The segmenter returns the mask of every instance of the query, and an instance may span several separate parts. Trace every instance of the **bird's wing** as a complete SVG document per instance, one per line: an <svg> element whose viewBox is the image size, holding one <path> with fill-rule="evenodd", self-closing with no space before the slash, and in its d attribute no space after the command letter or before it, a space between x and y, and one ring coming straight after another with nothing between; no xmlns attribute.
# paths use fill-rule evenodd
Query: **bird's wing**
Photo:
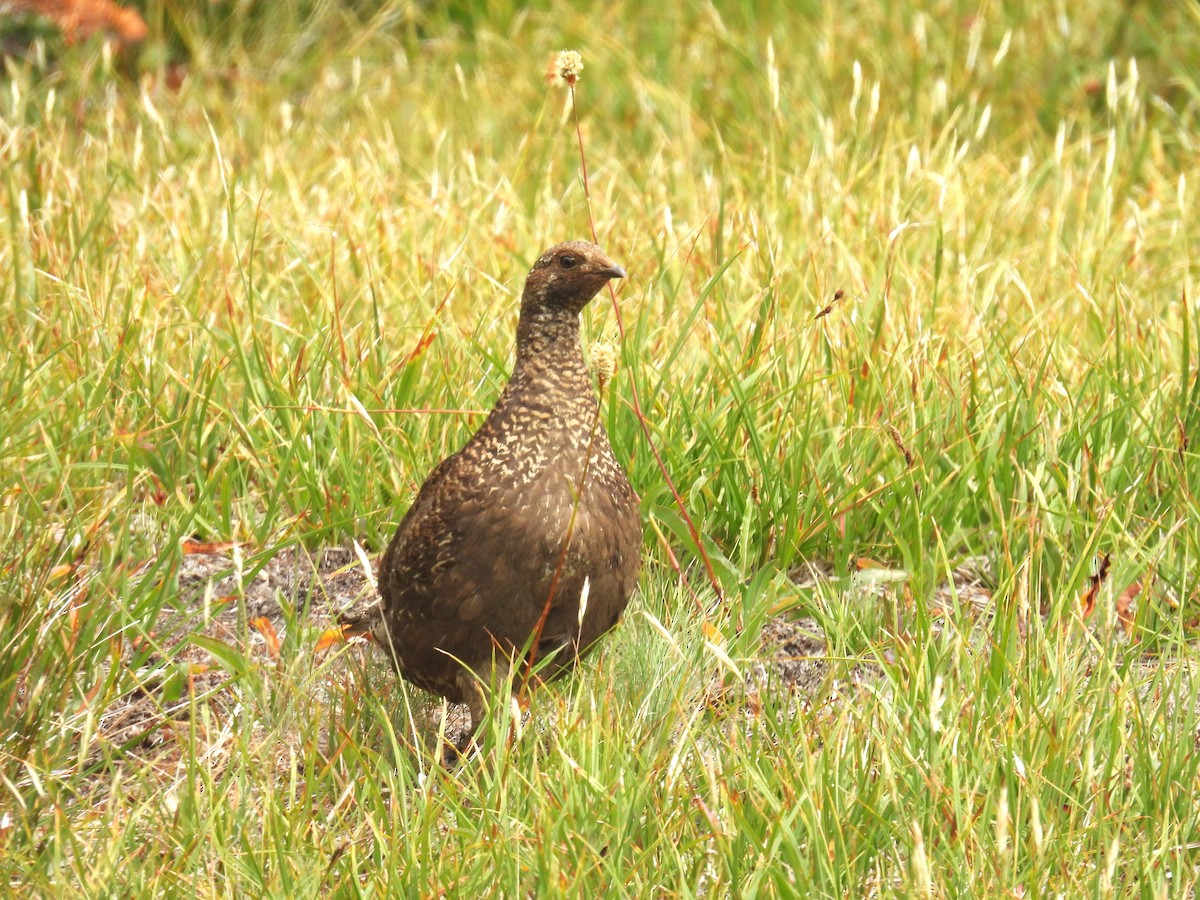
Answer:
<svg viewBox="0 0 1200 900"><path fill-rule="evenodd" d="M505 631L525 627L524 619L533 614L530 599L548 589L566 534L566 510L541 502L543 493L538 484L518 489L500 488L457 454L446 459L430 475L403 520L381 566L380 590L392 615L413 620L442 620L482 624Z"/></svg>
<svg viewBox="0 0 1200 900"><path fill-rule="evenodd" d="M454 454L439 463L424 482L416 498L408 510L384 556L380 571L380 590L387 608L402 614L423 618L453 617L457 591L446 576L453 567L463 516L479 503L479 493L462 464L460 454Z"/></svg>

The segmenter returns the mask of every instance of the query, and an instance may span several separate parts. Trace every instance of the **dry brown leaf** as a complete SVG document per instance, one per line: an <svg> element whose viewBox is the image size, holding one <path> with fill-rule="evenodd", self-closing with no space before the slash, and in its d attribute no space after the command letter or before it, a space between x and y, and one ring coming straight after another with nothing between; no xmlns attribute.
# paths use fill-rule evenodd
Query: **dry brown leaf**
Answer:
<svg viewBox="0 0 1200 900"><path fill-rule="evenodd" d="M1132 608L1134 602L1142 591L1142 580L1138 579L1128 586L1117 599L1115 606L1118 624L1126 634L1131 634L1133 629L1135 614Z"/></svg>
<svg viewBox="0 0 1200 900"><path fill-rule="evenodd" d="M894 444L904 457L907 468L913 468L915 464L915 458L912 452L905 444L902 436L897 428L893 425L889 423L885 428Z"/></svg>
<svg viewBox="0 0 1200 900"><path fill-rule="evenodd" d="M1105 554L1102 558L1097 573L1089 577L1089 585L1086 591L1080 597L1080 606L1082 618L1086 620L1094 613L1100 589L1108 574L1111 560L1109 554Z"/></svg>
<svg viewBox="0 0 1200 900"><path fill-rule="evenodd" d="M720 836L725 833L718 819L699 795L694 795L692 799L693 804L700 810L708 822L714 836Z"/></svg>
<svg viewBox="0 0 1200 900"><path fill-rule="evenodd" d="M105 682L105 678L102 677L97 679L94 685L86 692L82 701L76 710L77 715L85 712L99 693Z"/></svg>
<svg viewBox="0 0 1200 900"><path fill-rule="evenodd" d="M279 638L275 628L268 618L260 616L251 620L249 624L257 630L264 637L269 655L273 658L279 658L281 646Z"/></svg>

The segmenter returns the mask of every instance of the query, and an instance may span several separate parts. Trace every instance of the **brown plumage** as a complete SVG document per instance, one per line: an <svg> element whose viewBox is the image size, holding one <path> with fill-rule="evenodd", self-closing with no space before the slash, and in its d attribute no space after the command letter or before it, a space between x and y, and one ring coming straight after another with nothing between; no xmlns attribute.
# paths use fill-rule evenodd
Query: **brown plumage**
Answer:
<svg viewBox="0 0 1200 900"><path fill-rule="evenodd" d="M515 370L491 413L465 447L439 464L423 484L382 559L379 578L383 618L373 631L403 677L422 688L470 707L473 730L479 726L488 695L515 664L554 657L541 677L561 673L618 621L638 580L642 535L637 498L607 439L580 344L580 311L609 280L626 274L593 243L570 242L556 245L539 258L527 277L521 302Z"/></svg>

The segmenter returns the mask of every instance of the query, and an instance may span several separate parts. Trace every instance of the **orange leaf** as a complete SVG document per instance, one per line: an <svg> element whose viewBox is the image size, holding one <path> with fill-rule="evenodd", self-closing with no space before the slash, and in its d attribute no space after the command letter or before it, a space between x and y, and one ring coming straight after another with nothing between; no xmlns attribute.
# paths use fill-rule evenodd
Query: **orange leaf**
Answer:
<svg viewBox="0 0 1200 900"><path fill-rule="evenodd" d="M1142 591L1142 582L1139 578L1125 589L1117 600L1115 605L1118 623L1122 630L1127 634L1131 634L1134 623L1134 612L1131 607Z"/></svg>
<svg viewBox="0 0 1200 900"><path fill-rule="evenodd" d="M331 647L338 644L345 643L347 639L348 625L341 625L325 630L320 636L314 648L314 653L320 653L325 651Z"/></svg>
<svg viewBox="0 0 1200 900"><path fill-rule="evenodd" d="M439 333L437 327L432 327L422 334L414 348L407 356L404 361L406 365L419 357L432 343Z"/></svg>
<svg viewBox="0 0 1200 900"><path fill-rule="evenodd" d="M709 622L705 620L702 624L702 632L706 639L717 646L721 646L725 640L723 633Z"/></svg>
<svg viewBox="0 0 1200 900"><path fill-rule="evenodd" d="M136 10L124 8L109 0L17 0L12 6L49 18L63 33L68 43L85 40L97 32L116 37L123 44L136 44L142 41L147 33L147 25Z"/></svg>
<svg viewBox="0 0 1200 900"><path fill-rule="evenodd" d="M146 636L134 635L130 642L131 646L134 651L139 651L151 645L151 643L157 636L156 631L150 631Z"/></svg>
<svg viewBox="0 0 1200 900"><path fill-rule="evenodd" d="M269 655L273 658L278 658L280 654L280 641L274 626L268 618L259 616L250 621L250 625L260 632L265 640Z"/></svg>
<svg viewBox="0 0 1200 900"><path fill-rule="evenodd" d="M413 350L403 359L403 365L407 365L420 357L438 335L438 318L451 297L453 289L457 283L457 278L454 283L441 299L424 328L422 334Z"/></svg>
<svg viewBox="0 0 1200 900"><path fill-rule="evenodd" d="M889 567L879 562L869 558L864 557L860 557L855 560L856 569L885 569Z"/></svg>
<svg viewBox="0 0 1200 900"><path fill-rule="evenodd" d="M1110 556L1106 553L1101 560L1099 568L1096 574L1089 577L1089 586L1080 598L1081 615L1084 620L1088 619L1094 612L1100 589L1108 574L1110 566Z"/></svg>
<svg viewBox="0 0 1200 900"><path fill-rule="evenodd" d="M248 542L205 542L186 540L182 544L182 550L185 555L204 554L218 554L227 552L236 547L246 546Z"/></svg>

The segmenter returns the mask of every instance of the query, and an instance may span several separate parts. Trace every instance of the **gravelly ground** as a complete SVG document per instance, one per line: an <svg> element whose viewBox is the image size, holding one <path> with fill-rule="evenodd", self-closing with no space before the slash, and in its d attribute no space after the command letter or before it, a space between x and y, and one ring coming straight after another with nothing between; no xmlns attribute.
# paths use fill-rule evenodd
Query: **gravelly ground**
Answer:
<svg viewBox="0 0 1200 900"><path fill-rule="evenodd" d="M188 697L201 698L218 716L237 702L228 688L228 671L213 662L210 652L188 639L196 634L235 646L255 661L269 661L272 639L287 641L289 621L300 624L310 636L335 625L340 616L367 617L377 600L372 576L364 568L365 557L350 547L330 547L312 554L293 546L264 559L244 556L235 548L219 553L187 553L177 572L178 600L163 610L154 639L164 652L152 654L139 671L147 673L140 688L110 703L98 724L99 745L128 755L161 754L185 730L195 705ZM752 695L766 691L787 693L800 708L808 708L816 697L835 702L845 688L879 678L879 668L868 663L839 666L834 679L827 638L816 620L783 614L768 621L759 638L760 654L747 665L745 691ZM954 586L959 600L983 608L990 598L976 569L968 565L955 573ZM798 566L790 575L798 588L811 590L836 580L832 567L819 561ZM882 594L896 588L885 578L852 580L851 590L860 595ZM453 740L466 725L465 710L452 707L447 714L446 732ZM358 657L378 666L385 678L387 666L380 652L365 647ZM426 725L436 733L443 711L435 704ZM935 603L951 604L949 582L938 593ZM179 685L181 667L186 673L186 691Z"/></svg>

